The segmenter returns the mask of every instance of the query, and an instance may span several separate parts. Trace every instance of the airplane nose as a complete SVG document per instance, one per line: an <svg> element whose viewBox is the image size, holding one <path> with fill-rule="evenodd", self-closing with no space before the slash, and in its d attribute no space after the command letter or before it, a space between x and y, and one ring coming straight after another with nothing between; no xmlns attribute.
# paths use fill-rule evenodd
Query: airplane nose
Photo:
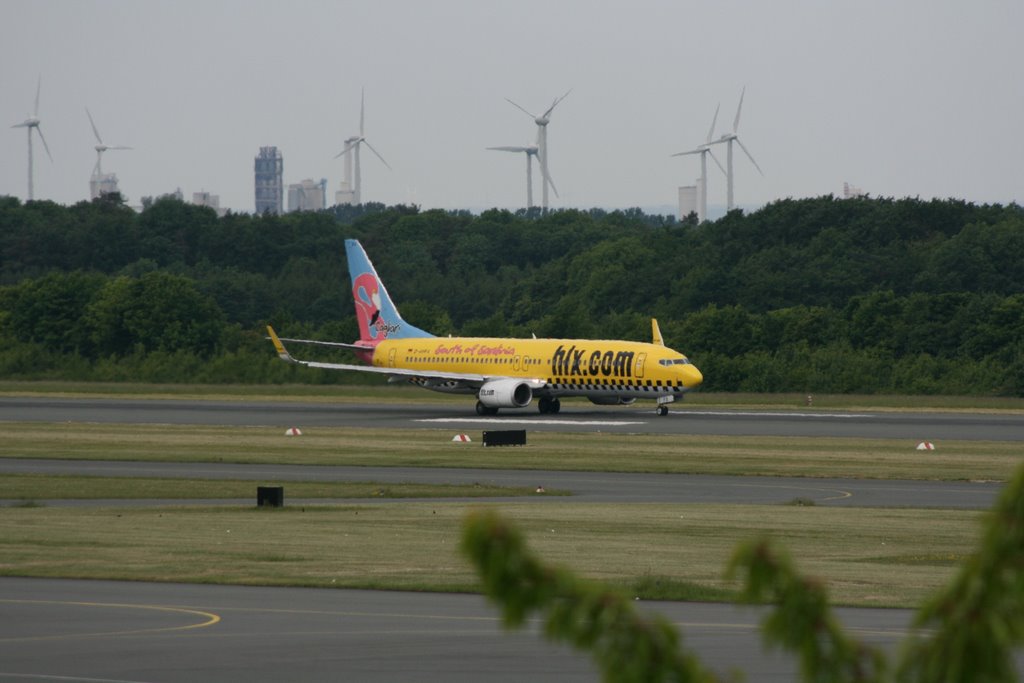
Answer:
<svg viewBox="0 0 1024 683"><path fill-rule="evenodd" d="M684 385L687 389L691 389L701 384L703 380L703 375L694 365L690 364L681 367L683 377L682 380Z"/></svg>

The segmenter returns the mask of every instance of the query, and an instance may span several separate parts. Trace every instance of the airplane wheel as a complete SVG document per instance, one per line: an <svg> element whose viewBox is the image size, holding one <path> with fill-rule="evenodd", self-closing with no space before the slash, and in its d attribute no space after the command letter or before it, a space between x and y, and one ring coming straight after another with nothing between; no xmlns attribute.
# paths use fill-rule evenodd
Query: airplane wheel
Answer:
<svg viewBox="0 0 1024 683"><path fill-rule="evenodd" d="M489 407L478 401L476 405L476 413L481 416L495 415L498 413L498 409Z"/></svg>
<svg viewBox="0 0 1024 683"><path fill-rule="evenodd" d="M547 414L553 412L552 407L552 400L547 397L543 397L538 400L538 409L540 414Z"/></svg>
<svg viewBox="0 0 1024 683"><path fill-rule="evenodd" d="M559 413L560 409L560 399L552 399L549 412L553 414Z"/></svg>
<svg viewBox="0 0 1024 683"><path fill-rule="evenodd" d="M657 411L659 416L667 416L669 411L667 406L663 405L659 406Z"/></svg>

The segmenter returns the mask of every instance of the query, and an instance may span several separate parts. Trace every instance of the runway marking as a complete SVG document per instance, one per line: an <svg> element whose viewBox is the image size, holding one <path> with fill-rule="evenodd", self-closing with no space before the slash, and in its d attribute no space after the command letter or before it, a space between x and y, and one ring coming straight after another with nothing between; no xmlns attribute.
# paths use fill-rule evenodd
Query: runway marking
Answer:
<svg viewBox="0 0 1024 683"><path fill-rule="evenodd" d="M721 416L790 418L790 417L805 418L829 418L836 419L859 418L872 418L874 415L851 413L816 413L794 412L748 411L699 411L688 409L670 413L675 416L699 415L704 416Z"/></svg>
<svg viewBox="0 0 1024 683"><path fill-rule="evenodd" d="M469 417L465 418L440 418L418 419L413 421L428 423L464 423L469 422L476 423L499 424L555 425L609 426L643 425L648 423L642 421L582 420L575 420L571 419L561 420L552 419L506 418Z"/></svg>
<svg viewBox="0 0 1024 683"><path fill-rule="evenodd" d="M201 622L180 626L101 632L90 632L4 638L0 638L0 642L50 640L81 637L92 637L182 631L208 627L217 624L222 619L219 615L199 610L153 605L124 604L64 601L0 599L0 604L49 605L66 605L88 607L145 610L168 612L199 616L206 619Z"/></svg>
<svg viewBox="0 0 1024 683"><path fill-rule="evenodd" d="M147 683L143 681L118 679L107 679L89 678L73 676L63 676L47 674L24 674L0 672L0 679L14 679L31 680L54 681L66 681L76 683Z"/></svg>

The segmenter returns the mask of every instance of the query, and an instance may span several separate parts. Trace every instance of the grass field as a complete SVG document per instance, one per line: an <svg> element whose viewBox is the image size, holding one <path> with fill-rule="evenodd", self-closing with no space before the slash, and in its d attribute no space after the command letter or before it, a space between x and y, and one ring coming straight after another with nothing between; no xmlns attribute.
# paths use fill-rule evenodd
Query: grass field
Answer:
<svg viewBox="0 0 1024 683"><path fill-rule="evenodd" d="M228 507L94 508L7 508L0 517L0 574L29 576L460 591L474 590L477 584L467 562L457 552L461 523L469 507L464 504L416 502L293 507L267 509ZM499 509L524 529L530 544L546 561L568 565L587 576L616 583L641 596L683 599L723 599L733 587L721 577L736 543L765 533L780 539L797 558L801 570L826 580L835 603L880 606L912 606L950 578L957 562L972 552L981 512L730 505L603 505L550 502L543 504L504 503Z"/></svg>
<svg viewBox="0 0 1024 683"><path fill-rule="evenodd" d="M20 503L0 509L0 574L425 590L475 590L477 581L456 549L468 503L437 501L294 505L272 510L225 505L47 507ZM1019 445L1000 442L942 442L938 451L918 452L912 443L897 440L532 433L528 447L486 450L478 444L452 444L450 431L314 428L298 438L285 438L280 429L207 426L3 423L0 457L187 462L274 463L324 465L509 468L893 479L1006 480L1024 459ZM568 497L528 503L503 502L499 508L524 529L530 544L548 561L566 564L586 575L611 582L642 598L728 600L733 588L721 576L737 543L767 533L792 552L801 570L827 581L834 603L880 606L913 606L946 581L975 546L983 513L973 511L736 505L580 504ZM255 482L126 478L7 476L0 477L0 500L124 498L252 498ZM535 495L525 490L288 482L288 498ZM0 384L0 395L136 396L238 399L238 388L41 385ZM391 400L465 400L387 387L267 387L245 393L247 399L342 401ZM927 406L814 397L814 408L966 409L956 401L935 399ZM753 405L806 410L805 397L697 397L709 405ZM1020 401L971 404L973 410L1021 410Z"/></svg>
<svg viewBox="0 0 1024 683"><path fill-rule="evenodd" d="M511 449L487 449L477 441L469 444L451 443L451 430L378 430L322 427L306 430L302 437L285 437L280 429L260 427L89 424L83 423L4 423L0 457L202 462L323 465L450 467L667 473L891 479L1005 480L1024 457L1020 445L1004 442L946 441L935 451L916 451L913 441L836 438L688 436L640 434L571 434L547 432L531 433L528 446Z"/></svg>

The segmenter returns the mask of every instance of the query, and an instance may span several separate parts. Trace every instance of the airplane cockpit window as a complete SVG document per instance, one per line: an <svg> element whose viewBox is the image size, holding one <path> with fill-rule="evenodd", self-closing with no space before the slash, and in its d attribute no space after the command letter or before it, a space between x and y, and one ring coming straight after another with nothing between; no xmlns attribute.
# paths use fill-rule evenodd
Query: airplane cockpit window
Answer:
<svg viewBox="0 0 1024 683"><path fill-rule="evenodd" d="M680 358L678 359L665 359L659 360L659 364L663 366L667 367L675 365L687 365L691 364L690 360L686 358Z"/></svg>

